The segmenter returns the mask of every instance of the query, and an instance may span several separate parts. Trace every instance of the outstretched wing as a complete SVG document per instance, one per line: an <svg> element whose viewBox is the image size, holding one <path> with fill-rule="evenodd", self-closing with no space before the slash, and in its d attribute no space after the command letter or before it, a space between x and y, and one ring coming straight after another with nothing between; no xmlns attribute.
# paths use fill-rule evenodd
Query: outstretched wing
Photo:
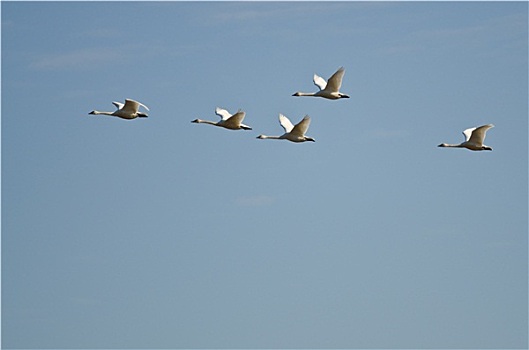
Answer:
<svg viewBox="0 0 529 350"><path fill-rule="evenodd" d="M325 89L327 85L327 82L321 77L315 74L314 73L313 80L314 84L321 90Z"/></svg>
<svg viewBox="0 0 529 350"><path fill-rule="evenodd" d="M244 112L240 110L237 113L225 120L225 125L229 125L235 127L240 127L241 122L244 120L245 116L245 112Z"/></svg>
<svg viewBox="0 0 529 350"><path fill-rule="evenodd" d="M125 104L122 109L124 112L137 113L139 109L140 106L144 107L147 110L149 110L149 108L141 103L134 100L129 99L125 99Z"/></svg>
<svg viewBox="0 0 529 350"><path fill-rule="evenodd" d="M291 131L294 127L294 126L288 118L282 114L279 114L279 121L281 125L285 131L287 133L291 132Z"/></svg>
<svg viewBox="0 0 529 350"><path fill-rule="evenodd" d="M463 134L465 138L465 141L469 141L470 137L471 139L472 133L476 128L474 127L475 128L470 128L463 131Z"/></svg>
<svg viewBox="0 0 529 350"><path fill-rule="evenodd" d="M226 110L222 108L218 107L215 110L215 114L216 114L221 117L222 120L226 120L233 116Z"/></svg>
<svg viewBox="0 0 529 350"><path fill-rule="evenodd" d="M492 124L489 124L474 128L468 141L469 141L476 144L483 144L486 135L486 131L495 126Z"/></svg>
<svg viewBox="0 0 529 350"><path fill-rule="evenodd" d="M123 104L119 102L113 101L112 104L119 110L123 108L124 104Z"/></svg>
<svg viewBox="0 0 529 350"><path fill-rule="evenodd" d="M298 124L296 124L290 133L299 136L304 136L310 124L311 119L310 118L307 114Z"/></svg>
<svg viewBox="0 0 529 350"><path fill-rule="evenodd" d="M342 81L345 71L344 67L340 67L329 79L327 83L327 85L325 89L330 91L333 92L338 92L342 84Z"/></svg>

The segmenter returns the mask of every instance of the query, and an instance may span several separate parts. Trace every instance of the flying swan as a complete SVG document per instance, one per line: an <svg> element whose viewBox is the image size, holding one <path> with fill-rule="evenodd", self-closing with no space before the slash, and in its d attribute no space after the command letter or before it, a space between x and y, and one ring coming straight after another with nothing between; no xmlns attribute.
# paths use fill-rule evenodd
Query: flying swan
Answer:
<svg viewBox="0 0 529 350"><path fill-rule="evenodd" d="M279 114L279 122L286 132L280 136L268 136L260 134L257 138L260 139L285 139L297 143L302 142L309 141L316 142L313 138L305 136L305 134L309 126L310 122L310 117L307 115L297 124L294 126L288 118L282 114Z"/></svg>
<svg viewBox="0 0 529 350"><path fill-rule="evenodd" d="M338 91L342 84L342 79L345 72L344 68L340 67L329 79L327 83L324 78L317 76L319 75L314 74L313 81L315 85L319 87L319 91L315 93L296 92L291 96L308 96L321 97L334 100L344 98L349 98L349 96Z"/></svg>
<svg viewBox="0 0 529 350"><path fill-rule="evenodd" d="M193 120L192 123L202 123L209 124L221 127L232 130L237 130L241 129L248 130L253 130L249 125L241 124L245 117L245 113L239 109L237 113L233 114L233 115L226 110L218 107L215 110L215 114L221 117L221 120L217 122L210 121L198 119Z"/></svg>
<svg viewBox="0 0 529 350"><path fill-rule="evenodd" d="M492 124L488 124L481 126L467 129L463 131L465 137L465 141L460 144L449 144L443 143L437 146L441 147L466 148L473 151L477 151L488 150L492 151L492 148L483 144L486 135L486 131L495 126Z"/></svg>
<svg viewBox="0 0 529 350"><path fill-rule="evenodd" d="M138 112L140 106L144 107L146 110L150 110L146 106L139 102L130 99L126 99L124 104L117 102L111 102L116 106L117 110L113 112L106 112L94 110L88 113L94 115L106 115L113 116L128 120L137 118L138 117L147 118L148 116L146 113Z"/></svg>

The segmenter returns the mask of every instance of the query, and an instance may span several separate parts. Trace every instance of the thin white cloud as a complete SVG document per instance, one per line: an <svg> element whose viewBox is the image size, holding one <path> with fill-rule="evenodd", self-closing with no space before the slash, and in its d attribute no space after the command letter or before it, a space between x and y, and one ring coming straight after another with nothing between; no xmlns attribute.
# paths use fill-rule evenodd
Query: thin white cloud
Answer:
<svg viewBox="0 0 529 350"><path fill-rule="evenodd" d="M33 59L29 64L29 69L40 70L80 70L99 69L103 65L112 65L125 64L132 61L144 60L145 61L150 60L158 56L180 56L195 52L203 48L196 45L182 45L175 47L168 48L160 44L152 44L148 46L130 45L118 45L111 47L98 47L77 49L65 52L56 53L42 54Z"/></svg>
<svg viewBox="0 0 529 350"><path fill-rule="evenodd" d="M15 22L13 20L7 19L3 19L1 23L2 29L4 29L11 28L15 26Z"/></svg>
<svg viewBox="0 0 529 350"><path fill-rule="evenodd" d="M465 47L480 48L485 52L489 52L491 47L500 47L514 48L526 45L526 17L522 14L494 18L469 26L452 27L448 26L442 28L432 29L420 29L409 32L400 42L380 47L381 53L391 55L406 54L434 49L439 50L464 45ZM511 34L519 32L518 36ZM504 39L509 37L509 41Z"/></svg>
<svg viewBox="0 0 529 350"><path fill-rule="evenodd" d="M69 298L70 302L75 305L88 307L95 306L101 303L99 300L91 297L75 296Z"/></svg>
<svg viewBox="0 0 529 350"><path fill-rule="evenodd" d="M111 28L91 28L84 31L72 33L74 37L76 37L86 39L86 38L105 39L118 39L124 37L125 33L115 29Z"/></svg>
<svg viewBox="0 0 529 350"><path fill-rule="evenodd" d="M267 206L273 204L274 200L272 197L265 195L254 195L256 196L237 197L236 202L239 206L250 207L254 207Z"/></svg>
<svg viewBox="0 0 529 350"><path fill-rule="evenodd" d="M393 130L381 129L378 129L368 132L370 138L377 139L388 139L405 138L410 136L409 132L405 130Z"/></svg>
<svg viewBox="0 0 529 350"><path fill-rule="evenodd" d="M258 6L264 3L242 2L236 2L232 3L225 3L220 10L218 10L212 14L212 19L219 22L231 22L257 20L266 20L269 18L289 18L293 15L300 17L304 17L311 14L319 15L330 12L336 11L340 11L346 8L350 8L351 3L333 2L320 3L318 2L312 2L302 4L294 2L275 2L273 6ZM360 3L356 5L354 6L360 6Z"/></svg>
<svg viewBox="0 0 529 350"><path fill-rule="evenodd" d="M110 48L104 49L89 49L85 48L83 49L61 53L44 55L36 59L30 63L30 68L38 70L74 69L96 67L103 64L120 62L124 57L123 53L118 50Z"/></svg>

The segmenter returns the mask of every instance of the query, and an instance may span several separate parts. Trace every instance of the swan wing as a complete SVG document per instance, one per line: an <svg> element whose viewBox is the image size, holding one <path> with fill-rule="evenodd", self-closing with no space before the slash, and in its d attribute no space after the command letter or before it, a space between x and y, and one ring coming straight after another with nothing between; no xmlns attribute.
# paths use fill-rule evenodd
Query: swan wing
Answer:
<svg viewBox="0 0 529 350"><path fill-rule="evenodd" d="M279 114L279 121L281 125L285 131L287 133L291 132L294 127L294 126L288 118L282 114Z"/></svg>
<svg viewBox="0 0 529 350"><path fill-rule="evenodd" d="M477 128L473 127L475 128L470 128L463 131L463 134L465 138L465 141L469 141L470 137L471 139L472 132Z"/></svg>
<svg viewBox="0 0 529 350"><path fill-rule="evenodd" d="M307 114L298 124L296 124L290 133L299 136L304 136L310 124L311 119L310 118Z"/></svg>
<svg viewBox="0 0 529 350"><path fill-rule="evenodd" d="M147 106L143 104L138 102L138 104L144 108L148 111L150 111L148 107Z"/></svg>
<svg viewBox="0 0 529 350"><path fill-rule="evenodd" d="M474 128L468 141L469 141L476 144L482 144L484 140L486 135L486 131L495 126L492 124L488 124L475 128Z"/></svg>
<svg viewBox="0 0 529 350"><path fill-rule="evenodd" d="M242 121L244 120L245 116L245 112L244 112L240 110L237 113L232 116L231 116L226 120L225 121L226 123L224 124L229 124L235 127L239 127Z"/></svg>
<svg viewBox="0 0 529 350"><path fill-rule="evenodd" d="M225 109L218 107L215 110L215 114L216 114L221 117L222 120L226 120L233 116Z"/></svg>
<svg viewBox="0 0 529 350"><path fill-rule="evenodd" d="M113 101L112 104L119 110L123 108L124 104L119 102Z"/></svg>
<svg viewBox="0 0 529 350"><path fill-rule="evenodd" d="M330 91L333 92L338 92L342 84L342 81L345 71L344 67L340 67L329 79L327 83L327 85L325 89Z"/></svg>
<svg viewBox="0 0 529 350"><path fill-rule="evenodd" d="M325 89L327 85L327 82L321 77L315 74L314 73L313 80L314 84L321 90Z"/></svg>
<svg viewBox="0 0 529 350"><path fill-rule="evenodd" d="M149 110L149 108L143 104L134 100L129 99L125 99L125 104L122 109L124 112L137 113L139 109L140 106L144 107L147 110Z"/></svg>

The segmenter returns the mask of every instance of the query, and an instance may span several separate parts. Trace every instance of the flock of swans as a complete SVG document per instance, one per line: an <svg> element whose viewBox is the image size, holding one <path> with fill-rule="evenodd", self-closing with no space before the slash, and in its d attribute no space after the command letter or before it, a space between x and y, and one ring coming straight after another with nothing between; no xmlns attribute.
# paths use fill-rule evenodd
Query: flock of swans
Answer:
<svg viewBox="0 0 529 350"><path fill-rule="evenodd" d="M349 96L339 91L341 87L345 69L341 66L327 81L314 73L313 80L314 83L320 90L314 93L296 92L291 96L305 96L320 97L333 100L345 98L349 98ZM307 115L299 122L295 126L284 114L279 114L279 122L285 132L279 136L267 136L262 134L257 137L259 139L275 139L286 140L297 143L309 141L315 142L314 138L305 135L310 124L310 117ZM492 148L483 144L487 130L495 126L491 124L467 129L463 131L465 137L465 141L459 144L452 144L443 143L437 146L442 147L465 148L473 151L492 150ZM192 123L201 123L208 124L232 130L252 130L251 127L242 123L245 117L245 112L239 110L233 115L225 109L217 107L215 112L221 119L216 122L206 120L198 119L193 120ZM117 110L113 112L106 112L94 110L88 113L94 115L107 115L129 120L137 118L147 118L148 114L139 111L140 106L150 111L144 104L130 99L126 99L124 104L117 102L111 102L116 106Z"/></svg>

